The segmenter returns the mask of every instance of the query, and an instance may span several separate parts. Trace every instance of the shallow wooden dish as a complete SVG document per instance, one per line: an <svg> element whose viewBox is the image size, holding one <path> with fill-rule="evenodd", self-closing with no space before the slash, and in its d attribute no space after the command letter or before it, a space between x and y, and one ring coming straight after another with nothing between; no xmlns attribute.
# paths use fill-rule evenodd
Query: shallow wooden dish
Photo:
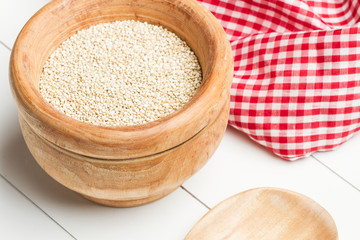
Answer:
<svg viewBox="0 0 360 240"><path fill-rule="evenodd" d="M31 18L21 31L13 48L10 63L10 81L13 93L17 103L22 131L27 144L35 159L46 172L60 183L94 201L111 206L133 206L153 201L162 197L174 190L206 163L217 147L225 131L229 109L229 92L233 71L233 62L231 48L224 31L214 16L195 0L143 0L139 1L129 0L55 0L45 6ZM203 73L203 83L195 97L181 110L166 118L147 124L130 127L101 127L83 123L68 117L52 108L42 98L38 90L39 77L44 63L51 53L65 40L77 31L98 23L132 19L161 25L174 32L187 42L199 58Z"/></svg>
<svg viewBox="0 0 360 240"><path fill-rule="evenodd" d="M194 226L184 240L223 240L227 239L246 240L252 239L257 240L307 240L311 239L322 240L338 240L338 235L336 226L331 216L326 210L313 200L303 195L288 190L273 188L256 188L240 193L229 198L220 203L211 210Z"/></svg>

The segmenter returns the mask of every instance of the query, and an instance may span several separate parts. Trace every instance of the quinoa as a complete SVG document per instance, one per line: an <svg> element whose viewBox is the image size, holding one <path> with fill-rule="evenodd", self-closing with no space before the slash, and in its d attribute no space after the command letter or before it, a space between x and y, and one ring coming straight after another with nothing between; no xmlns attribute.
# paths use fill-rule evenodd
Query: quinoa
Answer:
<svg viewBox="0 0 360 240"><path fill-rule="evenodd" d="M103 126L129 126L143 124L165 117L181 109L195 94L200 86L202 79L201 67L196 56L189 46L175 34L160 26L129 20L98 24L78 32L62 43L45 62L40 78L39 86L41 95L52 107L70 117L91 124Z"/></svg>

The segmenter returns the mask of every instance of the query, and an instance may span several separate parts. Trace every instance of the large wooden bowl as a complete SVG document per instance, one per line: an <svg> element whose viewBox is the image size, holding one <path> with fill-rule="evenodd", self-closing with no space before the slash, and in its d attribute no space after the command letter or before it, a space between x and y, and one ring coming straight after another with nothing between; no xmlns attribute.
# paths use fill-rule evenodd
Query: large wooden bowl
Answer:
<svg viewBox="0 0 360 240"><path fill-rule="evenodd" d="M41 167L58 182L92 200L104 204L114 206L133 206L151 202L168 194L179 186L205 164L217 147L225 131L229 109L229 92L233 71L233 62L231 48L224 31L214 16L194 0L56 0L46 5L29 20L20 33L12 51L10 66L10 80L13 93L17 103L22 131L26 142L32 154ZM77 31L98 23L132 19L161 25L174 32L189 44L199 59L203 73L203 82L197 94L183 109L165 118L147 124L129 127L104 127L88 124L72 119L52 108L39 94L39 78L43 65L51 53L65 40Z"/></svg>

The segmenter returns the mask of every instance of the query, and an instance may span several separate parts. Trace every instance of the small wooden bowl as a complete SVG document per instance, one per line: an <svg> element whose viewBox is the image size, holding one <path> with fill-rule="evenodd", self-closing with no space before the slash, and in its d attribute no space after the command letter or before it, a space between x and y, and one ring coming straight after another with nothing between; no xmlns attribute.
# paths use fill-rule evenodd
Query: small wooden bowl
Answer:
<svg viewBox="0 0 360 240"><path fill-rule="evenodd" d="M98 203L113 206L134 206L147 203L163 197L173 191L205 164L217 147L225 131L229 110L229 90L233 73L233 62L230 44L222 27L211 13L194 0L55 0L46 5L29 20L20 33L13 48L10 63L10 80L13 93L17 103L22 131L26 142L35 159L48 174L65 186ZM45 62L51 53L65 40L77 31L98 23L132 19L161 25L174 32L188 43L199 59L203 73L203 82L197 94L184 108L168 117L147 124L129 127L104 127L88 124L72 119L52 108L39 94L39 77Z"/></svg>

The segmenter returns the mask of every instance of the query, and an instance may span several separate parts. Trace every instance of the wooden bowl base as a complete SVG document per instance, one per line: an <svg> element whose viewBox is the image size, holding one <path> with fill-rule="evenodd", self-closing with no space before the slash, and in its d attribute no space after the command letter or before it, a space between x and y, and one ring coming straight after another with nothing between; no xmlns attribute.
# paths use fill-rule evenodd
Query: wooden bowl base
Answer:
<svg viewBox="0 0 360 240"><path fill-rule="evenodd" d="M134 207L144 205L153 202L162 198L168 195L177 189L178 187L174 188L176 189L172 189L166 193L153 196L141 199L131 200L112 200L97 198L89 196L83 194L79 194L83 197L89 200L98 204L110 207Z"/></svg>

